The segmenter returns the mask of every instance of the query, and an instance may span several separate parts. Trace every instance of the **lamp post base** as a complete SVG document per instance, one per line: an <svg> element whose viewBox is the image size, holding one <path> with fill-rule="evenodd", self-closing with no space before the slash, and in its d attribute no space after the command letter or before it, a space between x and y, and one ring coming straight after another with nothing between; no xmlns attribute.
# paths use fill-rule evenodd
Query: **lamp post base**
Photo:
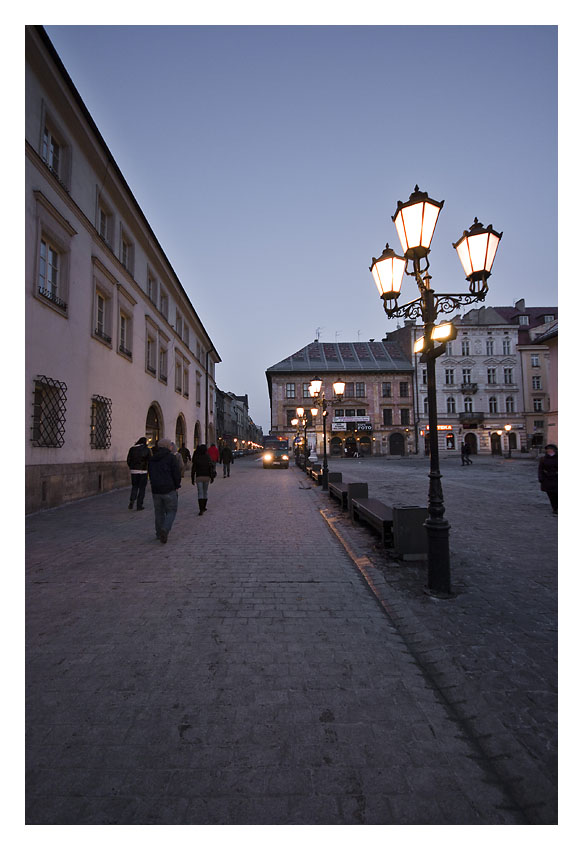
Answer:
<svg viewBox="0 0 583 850"><path fill-rule="evenodd" d="M449 523L444 518L429 517L424 523L427 533L428 552L427 557L428 564L427 583L427 592L440 598L449 598L454 594L451 595L449 545Z"/></svg>

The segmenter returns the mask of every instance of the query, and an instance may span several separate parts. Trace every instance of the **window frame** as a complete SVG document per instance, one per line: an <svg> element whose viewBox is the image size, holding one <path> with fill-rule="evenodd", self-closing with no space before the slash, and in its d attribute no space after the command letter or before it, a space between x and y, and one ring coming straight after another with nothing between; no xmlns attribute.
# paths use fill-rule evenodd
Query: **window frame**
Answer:
<svg viewBox="0 0 583 850"><path fill-rule="evenodd" d="M93 395L91 400L90 417L90 445L91 449L100 450L108 450L111 446L112 400L108 398L97 395ZM98 419L106 421L98 422Z"/></svg>

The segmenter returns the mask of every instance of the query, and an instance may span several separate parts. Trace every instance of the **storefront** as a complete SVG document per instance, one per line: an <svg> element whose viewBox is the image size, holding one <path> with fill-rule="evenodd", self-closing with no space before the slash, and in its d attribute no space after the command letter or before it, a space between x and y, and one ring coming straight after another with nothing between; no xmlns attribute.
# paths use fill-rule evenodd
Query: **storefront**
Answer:
<svg viewBox="0 0 583 850"><path fill-rule="evenodd" d="M524 424L511 424L511 428L507 430L504 423L481 424L473 423L460 425L461 424L438 424L438 452L447 454L461 451L462 444L469 446L470 454L486 453L496 455L506 454L513 451L521 451L525 441L524 436ZM429 440L428 423L420 423L419 440L420 450L429 455Z"/></svg>
<svg viewBox="0 0 583 850"><path fill-rule="evenodd" d="M331 424L330 452L331 456L366 457L373 454L373 427L368 416L355 416L353 417L334 417Z"/></svg>

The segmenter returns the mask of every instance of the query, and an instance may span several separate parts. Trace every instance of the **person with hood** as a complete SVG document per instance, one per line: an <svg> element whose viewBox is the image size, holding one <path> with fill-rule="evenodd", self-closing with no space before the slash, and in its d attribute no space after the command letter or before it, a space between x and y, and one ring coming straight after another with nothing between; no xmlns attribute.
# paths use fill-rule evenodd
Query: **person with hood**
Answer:
<svg viewBox="0 0 583 850"><path fill-rule="evenodd" d="M216 474L215 465L208 453L207 448L205 444L200 444L196 449L192 457L191 478L193 486L196 482L198 493L199 516L205 512L208 499L208 485L214 478Z"/></svg>
<svg viewBox="0 0 583 850"><path fill-rule="evenodd" d="M538 479L540 483L541 490L547 493L554 516L558 514L558 447L554 444L547 444L545 447L545 453L540 459L538 469Z"/></svg>
<svg viewBox="0 0 583 850"><path fill-rule="evenodd" d="M230 466L233 461L233 454L231 448L227 445L223 445L221 452L221 458L223 465L223 477L230 477Z"/></svg>
<svg viewBox="0 0 583 850"><path fill-rule="evenodd" d="M171 440L165 438L158 441L158 446L149 462L148 467L151 488L154 506L156 537L165 544L177 513L178 503L178 490L181 485L181 474L178 459L173 452L174 444Z"/></svg>
<svg viewBox="0 0 583 850"><path fill-rule="evenodd" d="M127 464L130 470L132 486L128 508L132 511L134 502L137 500L137 505L136 510L140 511L144 509L143 504L148 477L148 462L151 456L151 452L147 445L146 437L140 437L130 449L127 456Z"/></svg>

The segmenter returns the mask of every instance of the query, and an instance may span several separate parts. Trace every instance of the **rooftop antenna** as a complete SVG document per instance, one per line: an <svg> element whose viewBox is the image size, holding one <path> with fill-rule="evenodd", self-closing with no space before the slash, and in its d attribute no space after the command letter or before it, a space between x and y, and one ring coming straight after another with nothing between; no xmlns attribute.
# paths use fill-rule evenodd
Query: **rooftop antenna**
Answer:
<svg viewBox="0 0 583 850"><path fill-rule="evenodd" d="M320 334L323 329L322 327L317 327L316 330L316 341L319 342L320 338Z"/></svg>
<svg viewBox="0 0 583 850"><path fill-rule="evenodd" d="M361 331L359 330L358 329L357 334L358 341L360 341L360 337Z"/></svg>
<svg viewBox="0 0 583 850"><path fill-rule="evenodd" d="M341 332L343 331L336 331L335 334L335 341L337 342L339 334L343 333Z"/></svg>

